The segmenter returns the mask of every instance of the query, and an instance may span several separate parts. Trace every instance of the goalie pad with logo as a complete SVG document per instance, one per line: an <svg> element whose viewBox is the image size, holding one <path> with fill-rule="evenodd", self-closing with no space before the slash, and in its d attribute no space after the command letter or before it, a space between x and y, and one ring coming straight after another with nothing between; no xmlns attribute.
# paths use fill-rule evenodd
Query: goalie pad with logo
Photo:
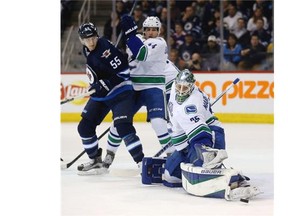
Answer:
<svg viewBox="0 0 288 216"><path fill-rule="evenodd" d="M189 193L193 195L202 197L223 198L227 200L232 200L249 199L261 193L257 187L253 187L247 184L246 180L251 180L247 177L242 175L239 171L232 169L222 169L224 168L216 169L211 169L199 167L196 167L191 164L187 163L181 163L182 177L182 187Z"/></svg>

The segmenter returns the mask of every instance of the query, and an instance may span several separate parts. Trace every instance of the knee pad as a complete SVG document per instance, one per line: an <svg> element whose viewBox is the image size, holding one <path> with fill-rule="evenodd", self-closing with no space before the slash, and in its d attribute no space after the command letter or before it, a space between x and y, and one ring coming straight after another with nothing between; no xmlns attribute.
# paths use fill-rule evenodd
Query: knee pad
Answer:
<svg viewBox="0 0 288 216"><path fill-rule="evenodd" d="M97 124L94 124L90 121L84 118L82 118L78 125L77 129L80 136L81 137L91 137L95 135L96 125Z"/></svg>
<svg viewBox="0 0 288 216"><path fill-rule="evenodd" d="M115 125L115 129L116 128L119 135L119 137L123 138L122 139L128 135L131 134L136 134L136 131L133 125L131 124L133 123L128 122L126 123L120 123Z"/></svg>
<svg viewBox="0 0 288 216"><path fill-rule="evenodd" d="M143 184L162 183L162 175L164 171L164 168L163 168L166 161L167 160L163 158L153 157L144 157L142 161L142 182Z"/></svg>
<svg viewBox="0 0 288 216"><path fill-rule="evenodd" d="M169 174L170 176L174 176L174 177L182 179L181 178L181 172L180 163L187 160L183 152L175 151L173 154L168 157L167 156L167 160L165 164L165 169Z"/></svg>

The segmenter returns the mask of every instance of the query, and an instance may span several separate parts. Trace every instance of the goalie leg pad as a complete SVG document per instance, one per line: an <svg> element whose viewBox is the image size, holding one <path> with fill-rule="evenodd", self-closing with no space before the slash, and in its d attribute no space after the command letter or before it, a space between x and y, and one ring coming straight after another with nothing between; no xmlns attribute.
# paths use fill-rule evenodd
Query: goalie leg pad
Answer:
<svg viewBox="0 0 288 216"><path fill-rule="evenodd" d="M231 169L211 169L200 167L196 167L191 164L185 163L181 163L182 175L182 186L188 193L196 196L218 198L224 198L227 200L231 200L229 195L231 192L231 188L237 188L242 181L244 181L243 176L237 170Z"/></svg>
<svg viewBox="0 0 288 216"><path fill-rule="evenodd" d="M166 161L166 159L157 157L144 157L142 161L142 182L143 184L162 183L162 175L164 171L163 167Z"/></svg>

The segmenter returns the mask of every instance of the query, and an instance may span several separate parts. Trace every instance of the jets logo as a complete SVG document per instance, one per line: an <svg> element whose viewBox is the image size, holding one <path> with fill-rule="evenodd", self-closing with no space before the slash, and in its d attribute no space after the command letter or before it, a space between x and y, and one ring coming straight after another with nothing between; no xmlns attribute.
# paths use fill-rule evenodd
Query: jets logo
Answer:
<svg viewBox="0 0 288 216"><path fill-rule="evenodd" d="M89 68L87 66L86 68L86 74L88 77L90 85L91 84L94 82L94 78L93 74Z"/></svg>
<svg viewBox="0 0 288 216"><path fill-rule="evenodd" d="M111 54L110 49L108 49L103 52L101 57L104 58L108 58Z"/></svg>

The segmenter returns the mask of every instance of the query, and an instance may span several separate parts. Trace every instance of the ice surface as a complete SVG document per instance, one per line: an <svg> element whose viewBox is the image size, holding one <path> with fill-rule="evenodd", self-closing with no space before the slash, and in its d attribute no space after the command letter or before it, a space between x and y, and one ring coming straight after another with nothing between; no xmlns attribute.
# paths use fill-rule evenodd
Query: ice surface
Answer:
<svg viewBox="0 0 288 216"><path fill-rule="evenodd" d="M81 162L86 162L88 157L84 155L69 168L65 170L61 171L61 215L66 216L84 216L88 215L99 216L131 216L136 216L141 215L146 216L191 215L195 216L210 215L216 216L220 215L239 216L257 215L262 216L273 215L274 202L273 137L273 124L224 124L226 132L226 143L228 155L225 165L243 171L243 173L251 178L250 183L258 186L264 193L252 200L248 204L236 201L230 202L223 199L196 197L186 193L183 188L168 188L160 184L156 185L142 185L138 168L127 151L125 145L122 143L110 168L110 173L100 176L78 176L76 168ZM77 132L77 123L62 123L61 127L61 156L66 164L71 161L83 151L82 144ZM160 150L160 145L152 128L149 123L135 123L136 130L143 144L145 156L152 156ZM96 129L98 136L109 127L109 123L104 123ZM103 149L105 154L107 135L100 140L100 145Z"/></svg>

